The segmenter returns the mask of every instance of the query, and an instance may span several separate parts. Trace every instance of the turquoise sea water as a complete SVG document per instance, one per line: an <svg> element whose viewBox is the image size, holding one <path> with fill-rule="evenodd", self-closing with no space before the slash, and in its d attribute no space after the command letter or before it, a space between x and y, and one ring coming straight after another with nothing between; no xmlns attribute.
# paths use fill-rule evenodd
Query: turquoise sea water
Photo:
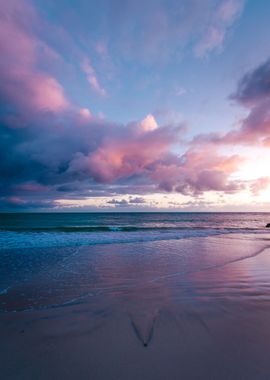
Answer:
<svg viewBox="0 0 270 380"><path fill-rule="evenodd" d="M232 233L248 233L253 232L258 234L266 232L265 226L270 220L270 214L264 213L40 213L26 214L0 214L0 249L16 248L72 246L121 243L143 241L168 240Z"/></svg>

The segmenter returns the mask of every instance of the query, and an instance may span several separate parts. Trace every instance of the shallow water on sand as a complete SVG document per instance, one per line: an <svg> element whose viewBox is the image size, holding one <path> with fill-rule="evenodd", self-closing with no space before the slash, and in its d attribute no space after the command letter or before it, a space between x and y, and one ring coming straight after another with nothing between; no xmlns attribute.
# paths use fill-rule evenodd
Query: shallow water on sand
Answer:
<svg viewBox="0 0 270 380"><path fill-rule="evenodd" d="M7 249L1 250L0 285L0 331L1 365L5 379L53 378L112 379L239 379L270 379L269 353L270 345L270 236L267 232L255 233L237 233L211 236L117 244L100 244L91 246Z"/></svg>
<svg viewBox="0 0 270 380"><path fill-rule="evenodd" d="M0 285L0 311L23 311L41 309L74 304L92 302L95 298L110 297L111 301L121 303L122 299L127 300L132 293L132 305L137 292L139 303L145 299L151 302L158 299L160 303L170 301L179 303L185 300L201 299L204 288L206 297L220 297L223 290L225 298L244 298L247 294L268 297L267 279L268 267L259 267L255 278L251 278L245 270L247 261L264 253L270 245L270 234L262 234L258 236L254 234L222 235L212 237L162 241L104 245L84 247L35 248L12 250L2 250L1 254ZM227 276L227 266L238 262L237 271L230 269L230 277ZM198 287L196 279L205 276L205 283ZM255 289L247 293L248 289L253 284L257 285ZM220 284L226 273L226 286Z"/></svg>

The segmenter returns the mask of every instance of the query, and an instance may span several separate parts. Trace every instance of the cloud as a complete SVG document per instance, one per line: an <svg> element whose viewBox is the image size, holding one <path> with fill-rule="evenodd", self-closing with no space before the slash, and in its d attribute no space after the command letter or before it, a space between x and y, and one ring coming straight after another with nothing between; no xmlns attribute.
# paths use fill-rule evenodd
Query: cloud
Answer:
<svg viewBox="0 0 270 380"><path fill-rule="evenodd" d="M107 204L111 204L117 206L123 207L127 207L129 204L127 200L123 199L120 200L114 199L107 201Z"/></svg>
<svg viewBox="0 0 270 380"><path fill-rule="evenodd" d="M81 46L92 47L107 63L110 59L116 63L139 62L144 65L161 65L172 59L181 59L187 48L191 49L198 58L212 52L222 45L242 11L244 4L244 0L206 0L202 1L194 0L150 0L146 1L140 0L117 0L113 1L101 0L95 3L78 0L75 7L63 0L56 2L52 0L47 0L51 12L57 16L58 23L64 30L68 30L72 27L72 33Z"/></svg>
<svg viewBox="0 0 270 380"><path fill-rule="evenodd" d="M104 137L97 149L87 154L78 153L70 163L68 171L72 173L79 171L91 176L98 182L106 183L110 183L122 178L127 178L133 175L142 175L148 171L151 165L165 155L168 151L171 145L177 141L182 130L182 127L166 127L158 128L155 119L149 114L143 121L129 124L123 128L116 128L111 135Z"/></svg>
<svg viewBox="0 0 270 380"><path fill-rule="evenodd" d="M251 108L258 105L261 101L268 100L270 96L270 59L260 65L256 68L245 74L239 83L236 92L230 97L246 106Z"/></svg>
<svg viewBox="0 0 270 380"><path fill-rule="evenodd" d="M81 119L81 120L88 121L92 118L92 115L89 109L87 108L83 108L79 109L79 115Z"/></svg>
<svg viewBox="0 0 270 380"><path fill-rule="evenodd" d="M249 109L249 114L242 122L240 129L234 132L229 133L225 138L226 140L241 143L253 144L262 143L263 145L270 146L270 65L270 58L268 60L253 70L247 73L240 81L236 91L230 98L243 105Z"/></svg>
<svg viewBox="0 0 270 380"><path fill-rule="evenodd" d="M112 205L119 207L140 206L146 203L143 197L129 197L129 199L116 199L114 198L108 201L107 200L107 204Z"/></svg>
<svg viewBox="0 0 270 380"><path fill-rule="evenodd" d="M136 195L159 191L197 195L207 191L232 192L241 189L242 184L230 178L242 161L241 157L220 155L216 149L195 146L185 152L182 144L180 153L176 153L176 148L182 143L186 125L160 125L150 112L145 118L123 125L97 117L86 107L77 106L69 100L63 87L55 76L49 72L48 68L55 50L42 38L37 26L42 22L33 7L24 0L12 0L2 5L0 23L1 64L0 81L1 112L0 117L0 202L2 208L55 207L62 198L79 199L98 196L112 196L111 204L118 204L117 195L125 193L134 194L132 198L120 200L122 207L126 204L144 204L144 199ZM132 52L138 53L135 44L137 40L138 26L142 25L143 46L149 45L150 54L154 57L173 35L180 36L185 40L190 36L190 26L188 22L192 18L191 26L203 17L203 26L208 16L208 8L199 2L183 2L183 9L178 7L180 2L170 2L170 7L164 8L162 2L153 3L120 1L116 10L116 18L127 12L117 32L124 31L124 37L119 39L120 45L126 43L130 34L137 38L131 39L127 51L131 48ZM101 96L105 96L106 92L100 84L90 60L84 60L82 67L93 90ZM241 102L245 92L253 94L248 84L253 76L251 72L250 77L246 78L247 85L241 84L241 96L236 94L234 98ZM261 105L265 95L252 105L251 114ZM230 12L223 10L225 19L229 19ZM195 12L188 15L186 21L184 16L189 9ZM214 3L209 0L212 5L210 14L215 8ZM172 15L171 10L177 9L176 16ZM133 16L139 14L139 21ZM133 20L129 26L131 14ZM264 76L268 69L263 69ZM130 13L130 7L135 10ZM203 8L204 12L198 12Z"/></svg>
<svg viewBox="0 0 270 380"><path fill-rule="evenodd" d="M52 49L44 49L45 43L39 39L30 26L38 23L39 19L35 11L27 2L23 1L12 0L1 5L0 16L0 33L1 61L0 82L1 80L0 96L10 108L15 106L19 111L25 115L36 112L57 112L65 110L69 104L62 86L53 76L38 69L38 63L40 59L49 60L51 55L47 53Z"/></svg>
<svg viewBox="0 0 270 380"><path fill-rule="evenodd" d="M167 162L157 165L152 175L152 176L159 184L160 189L167 191L174 191L179 192L185 195L199 195L206 191L218 191L230 193L241 189L243 185L238 182L230 179L231 174L237 170L243 159L237 155L227 156L220 155L217 151L213 149L210 152L207 148L195 149L191 149L181 156L171 161L171 163Z"/></svg>
<svg viewBox="0 0 270 380"><path fill-rule="evenodd" d="M240 15L243 8L244 2L243 0L223 0L217 7L214 12L210 15L209 20L209 25L205 29L202 34L201 38L195 47L195 54L200 57L207 55L212 50L222 47L227 33L239 15Z"/></svg>
<svg viewBox="0 0 270 380"><path fill-rule="evenodd" d="M158 128L158 125L153 115L149 114L140 122L140 125L139 125L142 130L143 131L147 132L148 131L152 131Z"/></svg>
<svg viewBox="0 0 270 380"><path fill-rule="evenodd" d="M96 196L90 189L95 189L98 183L104 184L103 191L99 190L100 195L113 194L110 189L106 190L105 184L118 184L118 191L131 192L134 185L136 193L143 191L144 185L150 182L148 175L156 161L166 156L172 144L176 143L181 134L181 127L157 127L156 129L142 128L142 121L135 122L124 126L93 117L86 112L81 113L75 109L60 117L61 119L49 116L41 120L39 115L33 115L25 128L14 128L12 124L0 124L0 173L1 179L0 196L6 197L10 196L27 199L31 198L56 199L63 197L63 192L73 198L79 197ZM152 124L154 119L150 118ZM139 188L135 188L139 184Z"/></svg>
<svg viewBox="0 0 270 380"><path fill-rule="evenodd" d="M259 195L260 192L267 189L270 184L270 178L268 177L261 177L251 183L250 188L250 189L254 196L255 195Z"/></svg>
<svg viewBox="0 0 270 380"><path fill-rule="evenodd" d="M91 64L89 60L85 59L82 64L82 69L85 73L87 75L87 79L89 83L91 88L99 95L103 97L107 95L106 90L102 87L97 78L96 73Z"/></svg>
<svg viewBox="0 0 270 380"><path fill-rule="evenodd" d="M55 208L57 205L54 201L50 200L43 200L39 201L35 200L27 200L23 198L19 197L9 197L1 198L0 196L0 202L1 210L5 211L8 210L18 210L20 211L32 209L42 209Z"/></svg>
<svg viewBox="0 0 270 380"><path fill-rule="evenodd" d="M143 194L158 191L175 191L185 194L197 195L207 191L234 192L242 187L239 183L230 179L231 174L235 172L242 159L237 156L220 156L217 151L204 149L190 150L180 156L171 152L172 146L181 141L185 128L181 126L158 126L154 129L142 128L142 120L123 126L92 117L82 121L78 111L68 113L63 121L63 125L59 127L59 120L52 118L43 120L43 124L37 129L35 119L24 130L3 125L0 128L0 172L1 178L0 195L4 205L6 198L15 197L30 205L33 198L38 204L53 205L56 200L63 198L80 199L98 196L111 196L117 194ZM140 197L133 197L127 201L131 204L144 203ZM153 122L154 118L147 118Z"/></svg>
<svg viewBox="0 0 270 380"><path fill-rule="evenodd" d="M248 110L248 114L244 119L240 120L238 128L234 129L223 135L217 133L203 134L197 136L192 140L192 146L204 144L226 145L257 145L270 146L270 58L268 60L244 75L239 82L235 92L229 97L234 101Z"/></svg>
<svg viewBox="0 0 270 380"><path fill-rule="evenodd" d="M129 203L132 204L141 204L145 203L145 201L143 197L136 197L134 198L130 197L129 199Z"/></svg>

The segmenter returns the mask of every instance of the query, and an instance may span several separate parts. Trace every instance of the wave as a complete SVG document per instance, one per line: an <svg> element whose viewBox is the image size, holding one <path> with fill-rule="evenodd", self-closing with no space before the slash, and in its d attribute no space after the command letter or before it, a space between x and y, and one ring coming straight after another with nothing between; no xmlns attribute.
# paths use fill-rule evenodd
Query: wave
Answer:
<svg viewBox="0 0 270 380"><path fill-rule="evenodd" d="M264 237L266 231L243 231L237 230L233 231L227 230L212 230L210 229L194 230L189 229L185 231L173 231L165 233L154 231L150 233L143 233L139 231L138 232L113 234L109 232L101 234L86 233L68 234L63 232L51 233L22 233L12 232L0 233L0 251L3 249L38 248L61 247L73 247L99 245L132 243L158 241L176 240L223 235L224 237L230 235L232 239L233 235L241 234L243 239L254 239L254 233L261 235L260 239L269 241L269 235Z"/></svg>
<svg viewBox="0 0 270 380"><path fill-rule="evenodd" d="M56 227L0 227L0 232L8 231L11 232L19 232L26 233L24 232L48 233L52 232L53 233L58 232L73 233L84 232L82 233L110 232L123 232L156 231L178 231L201 230L231 231L233 232L240 231L266 231L266 228L246 227L227 227L205 226L165 226L161 227L151 226L58 226Z"/></svg>

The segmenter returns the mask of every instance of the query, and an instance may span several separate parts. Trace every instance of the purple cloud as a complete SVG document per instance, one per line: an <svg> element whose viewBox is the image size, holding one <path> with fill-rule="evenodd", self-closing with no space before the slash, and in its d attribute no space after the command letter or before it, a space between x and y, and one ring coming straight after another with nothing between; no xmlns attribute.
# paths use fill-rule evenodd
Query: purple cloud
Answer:
<svg viewBox="0 0 270 380"><path fill-rule="evenodd" d="M256 68L245 74L239 83L236 91L231 97L232 99L237 101L248 107L257 106L261 101L268 100L270 96L270 58L267 61L260 65Z"/></svg>
<svg viewBox="0 0 270 380"><path fill-rule="evenodd" d="M215 150L213 148L210 152L208 148L202 148L200 149L190 150L180 157L172 160L171 162L165 162L158 164L152 176L159 184L159 186L162 190L179 192L185 195L197 195L207 191L218 191L230 193L241 189L243 185L238 182L230 179L231 174L237 171L243 159L237 155L227 156L221 155Z"/></svg>
<svg viewBox="0 0 270 380"><path fill-rule="evenodd" d="M122 125L97 117L86 107L81 107L69 98L66 89L50 66L53 60L61 54L49 43L50 33L45 38L40 31L41 19L32 4L24 0L13 0L3 3L0 12L0 45L1 49L0 92L1 102L0 125L0 201L3 208L54 207L55 201L64 197L75 199L104 195L114 197L122 191L135 195L156 191L175 191L184 194L198 195L206 191L232 192L240 189L242 185L230 178L243 160L238 156L223 156L214 149L196 148L185 151L182 144L181 153L177 153L175 148L183 143L184 125L159 125L153 115L149 114L143 119ZM135 58L154 62L161 51L166 55L194 39L198 42L200 33L213 18L214 11L218 9L218 20L223 20L221 24L222 39L201 44L200 55L216 48L218 44L223 42L227 30L239 11L238 2L232 0L227 3L208 0L206 5L196 1L184 1L181 8L178 1L171 0L170 7L165 7L162 1L150 2L117 1L114 8L110 2L110 19L120 37L109 44L94 45L104 59L108 58L108 46L121 52L120 59ZM238 101L247 104L246 97L253 97L250 119L258 119L258 110L263 108L266 118L267 84L262 85L260 75L266 76L268 69L264 67L244 78L234 98ZM93 91L102 97L107 94L98 75L98 66L84 56L79 47L74 54L79 62L83 62L82 69ZM143 198L135 196L126 200L111 199L108 203L123 206L127 204L144 204ZM56 40L62 34L59 27ZM248 128L243 124L243 131ZM173 49L169 43L172 39ZM263 95L259 96L260 88Z"/></svg>
<svg viewBox="0 0 270 380"><path fill-rule="evenodd" d="M66 110L69 104L62 86L53 76L42 71L38 67L39 60L43 60L50 59L50 55L51 49L47 48L45 42L40 40L31 28L31 25L38 23L39 19L35 11L28 2L13 0L1 5L0 35L1 57L1 63L0 78L1 84L0 95L10 107L15 105L20 112L26 116L36 112L58 112Z"/></svg>
<svg viewBox="0 0 270 380"><path fill-rule="evenodd" d="M226 145L227 144L250 145L259 145L270 146L270 62L270 58L268 60L243 76L239 82L236 90L234 94L229 98L248 109L249 113L243 120L241 120L238 128L230 131L227 134L223 135L215 133L196 135L192 142L193 146L204 144Z"/></svg>

